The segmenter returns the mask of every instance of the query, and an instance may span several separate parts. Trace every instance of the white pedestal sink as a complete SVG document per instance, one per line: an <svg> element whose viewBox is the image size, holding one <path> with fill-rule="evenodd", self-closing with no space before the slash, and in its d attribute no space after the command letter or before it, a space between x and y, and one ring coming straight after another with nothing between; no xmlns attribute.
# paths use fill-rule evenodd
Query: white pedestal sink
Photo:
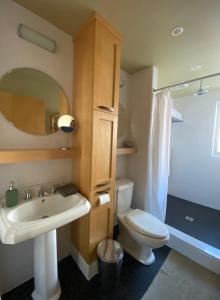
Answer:
<svg viewBox="0 0 220 300"><path fill-rule="evenodd" d="M34 255L34 275L35 289L31 296L35 300L54 300L59 299L61 292L58 276L57 263L57 251L56 228L60 227L83 216L89 212L90 208L90 203L81 195L77 193L71 196L65 197L65 198L57 194L46 197L38 198L23 202L12 208L8 208L4 207L3 200L0 210L0 236L2 243L9 244L13 244L30 239L35 238Z"/></svg>
<svg viewBox="0 0 220 300"><path fill-rule="evenodd" d="M35 289L31 296L35 300L54 300L59 299L61 292L60 286L58 278L57 261L57 256L56 245L57 247L56 238L56 228L48 233L46 233L40 236L35 238L34 249L34 281Z"/></svg>

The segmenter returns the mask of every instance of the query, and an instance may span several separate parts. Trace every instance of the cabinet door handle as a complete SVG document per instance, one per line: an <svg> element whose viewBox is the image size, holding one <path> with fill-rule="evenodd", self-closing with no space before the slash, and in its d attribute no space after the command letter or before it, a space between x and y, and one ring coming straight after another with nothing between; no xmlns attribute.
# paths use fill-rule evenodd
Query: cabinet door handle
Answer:
<svg viewBox="0 0 220 300"><path fill-rule="evenodd" d="M97 107L99 108L110 112L114 112L114 108L112 107L104 106L100 105L100 106Z"/></svg>
<svg viewBox="0 0 220 300"><path fill-rule="evenodd" d="M110 186L109 188L104 189L106 190L101 191L97 191L96 194L100 195L106 193L110 190Z"/></svg>
<svg viewBox="0 0 220 300"><path fill-rule="evenodd" d="M106 186L104 185L110 184L110 180L108 180L102 183L97 184L96 186L99 187Z"/></svg>
<svg viewBox="0 0 220 300"><path fill-rule="evenodd" d="M96 189L96 193L102 192L104 190L110 190L111 188L111 186L107 184L105 185L100 187Z"/></svg>

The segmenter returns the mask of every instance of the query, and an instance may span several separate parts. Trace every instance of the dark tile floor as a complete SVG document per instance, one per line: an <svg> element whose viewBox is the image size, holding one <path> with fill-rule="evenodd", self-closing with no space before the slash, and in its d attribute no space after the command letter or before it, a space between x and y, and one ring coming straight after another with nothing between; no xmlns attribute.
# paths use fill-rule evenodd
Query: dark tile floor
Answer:
<svg viewBox="0 0 220 300"><path fill-rule="evenodd" d="M78 299L82 300L93 299L99 300L100 299L106 300L110 299L119 300L139 300L148 288L165 260L170 250L167 246L162 247L162 248L154 250L156 261L150 266L145 266L135 260L129 255L125 253L125 254L122 266L121 277L119 288L114 293L110 294L102 293L100 287L99 277L97 274L91 281L87 281L82 274L70 255L59 263L59 277L61 285L62 293L60 300L72 300ZM3 296L2 300L32 300L31 296L34 286L33 279L32 279L4 295Z"/></svg>
<svg viewBox="0 0 220 300"><path fill-rule="evenodd" d="M192 236L208 244L220 249L220 211L197 204L168 194L167 202L166 223L167 224ZM185 215L194 218L193 222L190 222L185 219Z"/></svg>

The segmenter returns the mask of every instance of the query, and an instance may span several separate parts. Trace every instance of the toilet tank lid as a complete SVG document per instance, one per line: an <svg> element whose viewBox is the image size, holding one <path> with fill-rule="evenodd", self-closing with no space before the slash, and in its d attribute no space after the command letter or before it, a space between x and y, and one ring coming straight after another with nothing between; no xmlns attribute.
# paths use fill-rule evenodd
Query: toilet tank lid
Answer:
<svg viewBox="0 0 220 300"><path fill-rule="evenodd" d="M125 189L129 187L133 187L134 185L133 181L129 180L131 179L125 178L124 179L120 179L116 180L116 186L117 190L121 190Z"/></svg>

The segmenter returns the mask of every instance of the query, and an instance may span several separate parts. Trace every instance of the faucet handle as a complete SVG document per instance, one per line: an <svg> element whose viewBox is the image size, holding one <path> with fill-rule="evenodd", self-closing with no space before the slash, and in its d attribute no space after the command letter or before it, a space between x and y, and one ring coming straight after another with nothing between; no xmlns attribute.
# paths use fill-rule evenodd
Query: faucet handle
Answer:
<svg viewBox="0 0 220 300"><path fill-rule="evenodd" d="M38 192L38 196L40 197L44 196L44 188L45 187L41 186Z"/></svg>
<svg viewBox="0 0 220 300"><path fill-rule="evenodd" d="M52 185L51 193L53 194L57 193L57 191L60 186L60 184L56 184Z"/></svg>
<svg viewBox="0 0 220 300"><path fill-rule="evenodd" d="M23 198L24 200L28 200L32 199L32 194L30 189L28 189L23 192L24 194Z"/></svg>
<svg viewBox="0 0 220 300"><path fill-rule="evenodd" d="M44 190L43 195L46 196L50 195L51 194L51 190L47 187L45 187Z"/></svg>

